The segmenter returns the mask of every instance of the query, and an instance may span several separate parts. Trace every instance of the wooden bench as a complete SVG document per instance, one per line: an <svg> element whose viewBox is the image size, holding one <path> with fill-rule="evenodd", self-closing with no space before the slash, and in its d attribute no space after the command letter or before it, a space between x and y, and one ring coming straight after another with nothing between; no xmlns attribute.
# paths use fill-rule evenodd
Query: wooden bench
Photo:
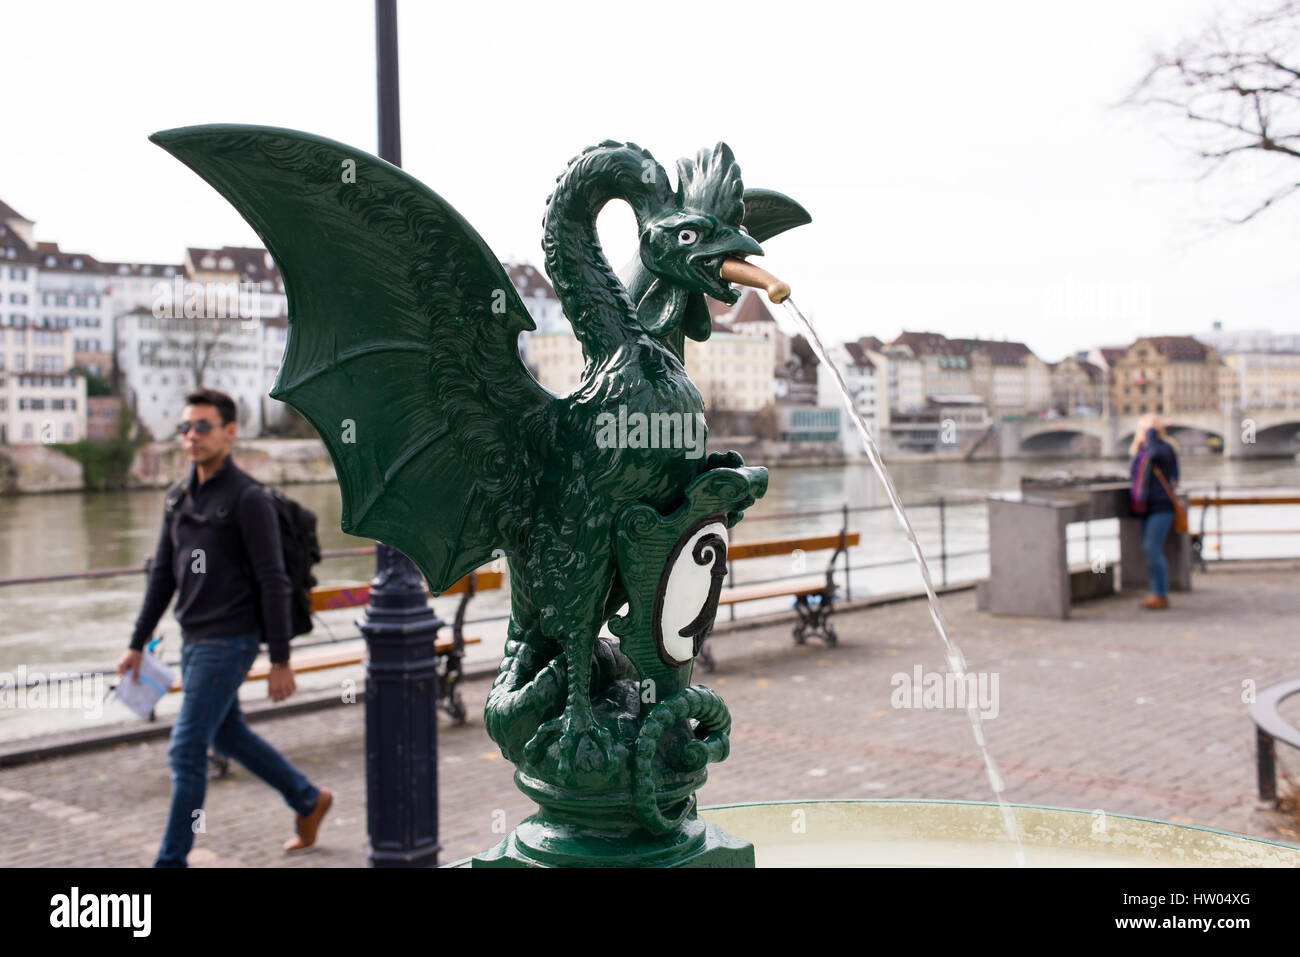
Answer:
<svg viewBox="0 0 1300 957"><path fill-rule="evenodd" d="M364 663L366 659L366 649L362 647L335 648L329 647L308 648L292 655L293 673L299 674ZM271 669L269 660L259 660L251 667L244 681L267 680ZM449 637L436 640L435 653L440 656L451 654L455 648L454 638ZM479 644L484 640L480 637L463 638L463 645ZM179 683L172 689L179 690Z"/></svg>
<svg viewBox="0 0 1300 957"><path fill-rule="evenodd" d="M438 688L439 704L457 724L464 724L467 715L458 686L463 674L463 658L465 645L481 643L482 638L465 638L464 633L465 616L471 599L480 591L496 590L503 587L505 576L503 572L490 570L479 570L466 575L443 592L441 596L460 594L461 598L452 626L452 637L437 640L434 650L438 658ZM363 605L368 602L370 590L369 583L354 583L346 585L312 589L312 612ZM355 664L353 660L344 664Z"/></svg>
<svg viewBox="0 0 1300 957"><path fill-rule="evenodd" d="M837 644L837 636L830 623L837 586L833 580L834 565L841 555L847 555L847 549L859 543L860 534L842 529L837 533L819 536L768 540L732 545L728 548L728 578L732 578L732 562L748 559L834 549L824 574L766 582L732 585L722 590L718 600L719 607L731 606L750 601L786 597L793 597L797 620L792 633L795 644L804 644L809 637L820 637L830 646ZM699 653L700 660L711 673L716 665L706 639Z"/></svg>
<svg viewBox="0 0 1300 957"><path fill-rule="evenodd" d="M438 673L439 705L450 715L456 724L464 724L466 717L466 711L460 696L458 685L463 673L462 665L465 645L481 643L482 638L464 638L464 621L469 602L480 591L496 590L503 587L505 575L502 571L479 570L463 577L438 596L462 594L452 626L452 638L438 640L434 648L439 660ZM370 583L350 583L345 585L312 589L312 612L365 605L369 600ZM356 664L349 660L341 664Z"/></svg>
<svg viewBox="0 0 1300 957"><path fill-rule="evenodd" d="M448 588L442 595L461 594L451 636L435 640L435 653L438 659L438 688L439 704L457 724L464 724L467 714L458 686L463 673L464 646L482 643L482 637L464 637L464 620L470 600L477 592L502 588L505 575L501 572L480 570L467 575ZM334 643L303 647L291 653L292 671L299 674L364 663L366 648L346 640L347 648L331 647ZM311 607L314 612L360 606L369 602L370 583L351 583L345 585L313 588L311 596ZM267 680L270 672L269 660L261 659L254 663L244 681ZM174 693L182 690L179 676L170 691Z"/></svg>
<svg viewBox="0 0 1300 957"><path fill-rule="evenodd" d="M1258 692L1255 701L1249 708L1249 714L1256 727L1257 772L1259 800L1264 805L1275 809L1277 805L1276 765L1275 742L1280 741L1293 747L1300 748L1300 731L1282 719L1278 710L1282 701L1293 695L1300 694L1300 679L1274 684Z"/></svg>

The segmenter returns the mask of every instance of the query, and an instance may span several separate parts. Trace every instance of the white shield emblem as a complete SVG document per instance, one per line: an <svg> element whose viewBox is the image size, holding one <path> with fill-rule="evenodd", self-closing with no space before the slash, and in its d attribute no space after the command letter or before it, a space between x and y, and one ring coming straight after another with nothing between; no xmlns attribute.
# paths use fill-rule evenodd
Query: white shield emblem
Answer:
<svg viewBox="0 0 1300 957"><path fill-rule="evenodd" d="M656 596L653 623L654 636L662 659L670 665L679 666L693 659L712 626L722 581L726 573L727 525L720 515L706 519L682 537L674 548L665 567Z"/></svg>

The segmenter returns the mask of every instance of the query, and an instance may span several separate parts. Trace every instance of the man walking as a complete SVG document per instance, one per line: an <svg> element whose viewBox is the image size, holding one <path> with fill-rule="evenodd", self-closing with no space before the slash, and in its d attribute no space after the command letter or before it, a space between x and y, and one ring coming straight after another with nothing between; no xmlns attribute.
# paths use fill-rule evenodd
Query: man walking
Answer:
<svg viewBox="0 0 1300 957"><path fill-rule="evenodd" d="M188 394L177 433L192 467L181 495L170 494L145 596L129 647L118 663L118 674L138 679L142 650L175 592L177 597L174 613L182 628L182 705L171 735L169 758L173 787L169 817L155 867L185 867L205 798L208 748L215 746L279 791L296 813L296 836L283 846L286 853L313 846L321 821L333 801L331 791L314 785L244 722L237 693L265 637L270 657L269 697L278 703L297 690L289 659L291 585L284 567L277 513L265 490L235 465L229 453L237 434L236 405L226 393L205 389Z"/></svg>

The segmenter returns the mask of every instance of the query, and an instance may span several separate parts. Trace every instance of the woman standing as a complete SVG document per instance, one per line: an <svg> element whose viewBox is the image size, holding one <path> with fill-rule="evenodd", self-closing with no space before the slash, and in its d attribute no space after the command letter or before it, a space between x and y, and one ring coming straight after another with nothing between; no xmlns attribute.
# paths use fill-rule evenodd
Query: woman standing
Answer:
<svg viewBox="0 0 1300 957"><path fill-rule="evenodd" d="M1179 475L1176 443L1166 432L1158 416L1151 412L1140 420L1130 450L1131 504L1134 515L1141 515L1141 537L1152 595L1141 603L1141 607L1154 610L1168 608L1168 565L1163 553L1164 542L1174 522L1175 504L1170 494L1177 484Z"/></svg>

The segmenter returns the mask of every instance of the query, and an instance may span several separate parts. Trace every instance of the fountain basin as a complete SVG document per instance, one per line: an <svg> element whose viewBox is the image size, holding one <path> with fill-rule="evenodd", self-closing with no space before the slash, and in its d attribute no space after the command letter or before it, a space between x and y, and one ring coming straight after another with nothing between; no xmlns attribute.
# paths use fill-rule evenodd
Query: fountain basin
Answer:
<svg viewBox="0 0 1300 957"><path fill-rule="evenodd" d="M702 807L699 816L735 837L754 843L758 867L958 867L1017 866L1015 847L1007 839L999 807L996 803L896 800L836 800L751 803ZM1086 810L1010 804L1021 838L1028 867L1300 867L1300 848L1197 826Z"/></svg>

